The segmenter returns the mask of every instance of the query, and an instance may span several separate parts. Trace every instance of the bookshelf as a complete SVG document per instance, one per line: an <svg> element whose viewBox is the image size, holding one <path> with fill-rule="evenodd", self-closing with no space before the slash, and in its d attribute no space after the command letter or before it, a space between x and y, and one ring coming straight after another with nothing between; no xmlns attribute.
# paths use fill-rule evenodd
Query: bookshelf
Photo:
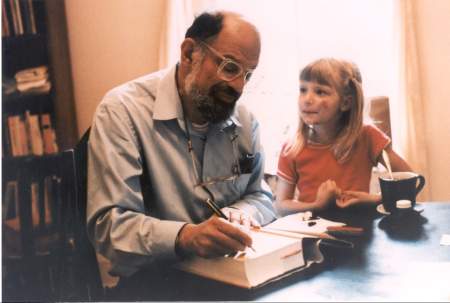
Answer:
<svg viewBox="0 0 450 303"><path fill-rule="evenodd" d="M58 245L51 245L51 237L55 236L58 208L57 193L60 180L58 162L61 157L61 151L74 147L78 139L73 92L64 1L56 0L1 0L2 4L2 195L2 209L15 210L7 219L4 212L2 219L3 244L2 248L3 278L3 300L50 300L56 298L55 263L58 257L54 255ZM19 253L14 252L14 245L4 242L11 238L4 230L12 232L20 249ZM15 225L14 215L20 218ZM7 250L13 248L12 254Z"/></svg>

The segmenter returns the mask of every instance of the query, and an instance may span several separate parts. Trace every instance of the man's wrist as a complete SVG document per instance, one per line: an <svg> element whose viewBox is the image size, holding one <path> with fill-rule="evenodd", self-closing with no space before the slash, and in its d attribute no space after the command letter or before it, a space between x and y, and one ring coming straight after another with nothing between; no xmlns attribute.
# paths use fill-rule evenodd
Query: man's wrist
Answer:
<svg viewBox="0 0 450 303"><path fill-rule="evenodd" d="M183 259L187 257L189 255L182 246L181 241L181 236L182 232L189 224L190 223L185 223L180 229L175 239L175 243L174 247L175 253L179 258Z"/></svg>

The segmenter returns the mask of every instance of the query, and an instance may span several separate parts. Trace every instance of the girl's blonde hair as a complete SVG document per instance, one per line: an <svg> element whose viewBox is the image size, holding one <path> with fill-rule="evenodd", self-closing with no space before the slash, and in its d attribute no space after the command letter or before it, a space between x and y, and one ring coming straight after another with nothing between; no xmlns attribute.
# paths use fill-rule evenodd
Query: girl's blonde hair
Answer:
<svg viewBox="0 0 450 303"><path fill-rule="evenodd" d="M336 139L332 145L333 152L337 160L341 163L347 160L354 147L362 129L364 98L362 87L362 80L360 72L357 66L353 63L342 60L330 58L322 58L311 63L305 67L300 73L300 81L310 81L329 86L335 89L340 97L341 101L346 97L350 96L351 103L348 111L343 112L341 118L341 125L337 135ZM300 117L297 131L293 139L286 149L286 153L293 156L297 155L307 143L312 130Z"/></svg>

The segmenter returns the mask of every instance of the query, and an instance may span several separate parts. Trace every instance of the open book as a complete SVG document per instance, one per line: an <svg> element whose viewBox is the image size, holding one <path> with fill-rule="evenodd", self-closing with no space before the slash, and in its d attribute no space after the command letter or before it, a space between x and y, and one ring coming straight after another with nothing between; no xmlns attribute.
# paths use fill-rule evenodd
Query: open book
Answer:
<svg viewBox="0 0 450 303"><path fill-rule="evenodd" d="M283 277L306 267L313 262L320 262L323 260L320 252L317 247L317 242L308 242L315 247L305 248L303 239L306 237L310 238L315 236L299 234L299 230L309 229L314 232L320 231L327 226L343 225L343 224L322 219L315 219L317 223L312 226L308 226L307 222L301 219L297 213L277 220L260 230L251 230L254 251L248 248L243 252L239 252L235 255L207 259L199 257L194 257L183 261L174 265L179 269L199 275L208 278L220 281L240 287L247 288L253 288L269 282ZM308 249L314 253L308 253L308 256L313 256L311 260L305 260L305 249ZM293 232L284 232L289 230ZM320 230L316 227L320 226Z"/></svg>

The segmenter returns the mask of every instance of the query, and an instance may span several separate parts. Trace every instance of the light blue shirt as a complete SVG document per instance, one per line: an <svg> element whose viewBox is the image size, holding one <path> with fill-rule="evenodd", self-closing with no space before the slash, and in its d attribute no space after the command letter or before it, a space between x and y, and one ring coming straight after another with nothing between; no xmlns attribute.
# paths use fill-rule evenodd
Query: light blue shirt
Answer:
<svg viewBox="0 0 450 303"><path fill-rule="evenodd" d="M88 198L87 213L88 233L97 251L112 261L112 273L128 276L144 266L158 260L175 258L174 246L177 233L185 223L201 223L213 214L203 201L210 196L200 187L194 188L196 181L192 160L188 150L181 103L177 90L175 79L176 67L133 80L108 92L96 110L90 135L88 150ZM223 208L231 206L247 212L263 225L275 219L271 192L263 180L263 153L259 140L259 125L253 116L239 102L232 117L223 123L209 126L206 136L202 157L198 169L203 182L219 177L232 176L232 168L246 153L255 155L251 172L241 174L235 181L224 181L208 186L219 206ZM143 171L141 154L144 154L151 184L150 217L145 212L139 177ZM194 144L200 142L193 139Z"/></svg>

